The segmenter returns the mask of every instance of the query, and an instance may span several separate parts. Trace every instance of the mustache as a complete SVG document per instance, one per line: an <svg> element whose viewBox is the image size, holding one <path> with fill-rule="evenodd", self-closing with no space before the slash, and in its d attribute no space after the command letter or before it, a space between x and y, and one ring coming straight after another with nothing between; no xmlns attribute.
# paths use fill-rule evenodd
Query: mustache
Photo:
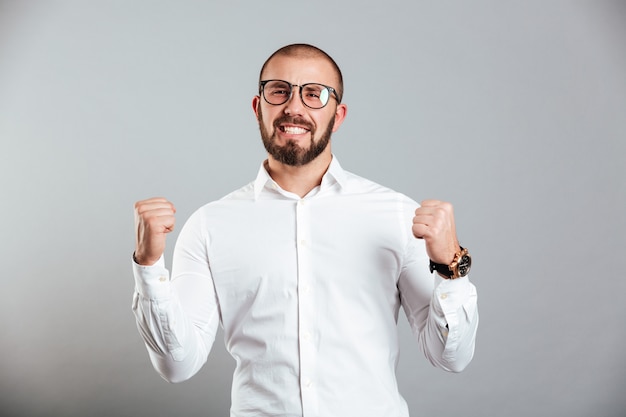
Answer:
<svg viewBox="0 0 626 417"><path fill-rule="evenodd" d="M276 119L273 124L274 127L278 129L281 124L292 124L302 126L310 130L314 130L314 125L308 121L300 117L293 117L285 115Z"/></svg>

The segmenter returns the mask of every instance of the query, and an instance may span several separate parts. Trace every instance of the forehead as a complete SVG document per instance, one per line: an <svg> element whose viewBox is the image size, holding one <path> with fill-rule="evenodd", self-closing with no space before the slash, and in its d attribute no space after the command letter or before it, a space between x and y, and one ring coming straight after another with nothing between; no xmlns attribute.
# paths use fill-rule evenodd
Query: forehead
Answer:
<svg viewBox="0 0 626 417"><path fill-rule="evenodd" d="M262 79L279 79L291 82L293 84L300 84L310 82L315 82L337 87L338 78L333 66L328 60L323 57L304 57L282 56L276 56L269 61L262 75Z"/></svg>

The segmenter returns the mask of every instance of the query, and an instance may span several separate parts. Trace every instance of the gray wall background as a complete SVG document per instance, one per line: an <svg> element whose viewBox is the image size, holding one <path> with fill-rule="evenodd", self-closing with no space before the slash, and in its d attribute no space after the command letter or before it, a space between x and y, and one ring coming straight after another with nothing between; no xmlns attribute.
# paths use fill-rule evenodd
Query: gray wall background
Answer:
<svg viewBox="0 0 626 417"><path fill-rule="evenodd" d="M261 63L276 48L292 42L313 42L334 56L344 71L349 117L333 139L334 151L344 167L416 198L441 198L455 203L460 239L476 258L472 278L479 290L481 322L475 359L464 373L455 376L432 368L419 352L403 316L400 322L402 356L397 375L413 416L624 416L626 412L626 325L625 223L626 195L626 5L624 1L474 1L299 2L113 1L0 1L0 257L0 411L8 416L227 416L232 363L219 338L205 367L193 380L177 385L166 384L152 369L131 315L133 226L132 202L154 195L165 195L177 204L179 225L198 207L252 180L264 155L251 106Z"/></svg>

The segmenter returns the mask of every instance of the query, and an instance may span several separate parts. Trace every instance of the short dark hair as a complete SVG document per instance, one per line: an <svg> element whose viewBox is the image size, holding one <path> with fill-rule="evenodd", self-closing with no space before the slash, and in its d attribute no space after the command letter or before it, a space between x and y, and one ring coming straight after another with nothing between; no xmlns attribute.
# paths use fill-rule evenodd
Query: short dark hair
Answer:
<svg viewBox="0 0 626 417"><path fill-rule="evenodd" d="M339 82L338 86L335 86L340 103L343 96L343 79L341 71L339 67L332 57L322 50L312 45L299 43L297 44L292 44L284 46L276 51L266 60L261 69L259 76L259 81L262 80L263 73L271 60L275 57L280 56L285 56L307 58L312 58L321 57L327 60L333 67L336 73Z"/></svg>

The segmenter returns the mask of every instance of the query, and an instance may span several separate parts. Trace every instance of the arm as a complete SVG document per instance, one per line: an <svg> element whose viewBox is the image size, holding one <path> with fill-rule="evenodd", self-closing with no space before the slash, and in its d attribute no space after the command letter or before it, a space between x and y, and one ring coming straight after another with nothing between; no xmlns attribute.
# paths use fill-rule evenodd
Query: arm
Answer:
<svg viewBox="0 0 626 417"><path fill-rule="evenodd" d="M473 356L478 319L476 288L470 282L468 277L449 280L430 274L428 269L429 259L441 263L449 263L458 249L452 206L447 203L430 200L422 203L421 207L416 210L413 222L413 235L420 240L412 239L406 251L405 262L399 282L402 304L412 329L417 338L421 349L432 364L447 371L460 372L468 365Z"/></svg>
<svg viewBox="0 0 626 417"><path fill-rule="evenodd" d="M181 231L174 254L172 280L164 265L163 254L166 233L173 230L173 206L164 199L151 199L136 204L137 241L133 266L136 287L132 306L140 333L145 343L154 367L163 378L171 382L180 382L193 376L204 364L212 346L219 321L219 314L209 269L199 216L192 217Z"/></svg>

